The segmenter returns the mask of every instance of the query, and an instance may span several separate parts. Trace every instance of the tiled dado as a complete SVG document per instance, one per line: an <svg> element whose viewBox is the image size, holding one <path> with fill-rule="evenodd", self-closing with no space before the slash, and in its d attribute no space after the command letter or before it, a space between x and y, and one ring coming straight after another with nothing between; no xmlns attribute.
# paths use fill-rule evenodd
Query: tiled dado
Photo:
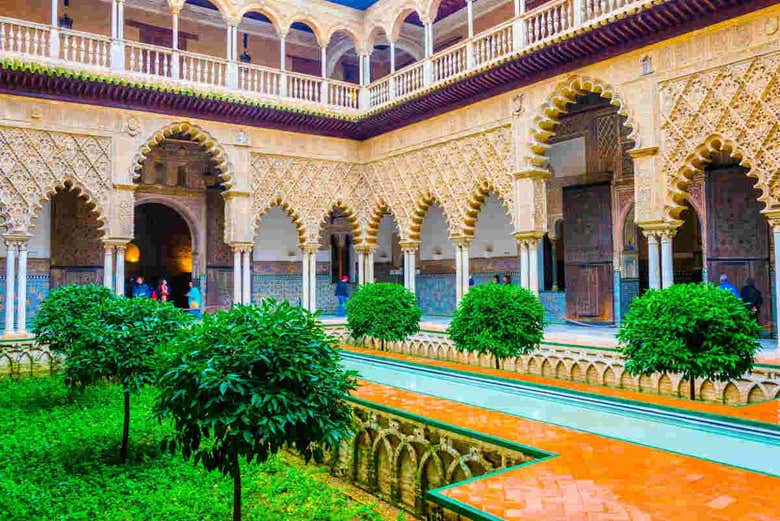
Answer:
<svg viewBox="0 0 780 521"><path fill-rule="evenodd" d="M598 385L666 396L688 398L689 382L676 374L657 374L650 376L634 377L626 372L623 358L620 353L612 349L584 346L557 344L545 342L535 353L503 361L502 368L506 371L594 385ZM738 381L722 382L700 379L695 381L697 397L706 402L733 405L756 403L780 397L780 367L761 364L757 364L751 372ZM402 342L388 342L384 345L388 351L420 357L460 363L480 367L492 368L496 366L493 358L457 351L453 343L444 332L422 331ZM356 345L344 327L339 325L327 326L336 337L346 344ZM363 346L371 348L379 348L379 344L371 339L364 339Z"/></svg>

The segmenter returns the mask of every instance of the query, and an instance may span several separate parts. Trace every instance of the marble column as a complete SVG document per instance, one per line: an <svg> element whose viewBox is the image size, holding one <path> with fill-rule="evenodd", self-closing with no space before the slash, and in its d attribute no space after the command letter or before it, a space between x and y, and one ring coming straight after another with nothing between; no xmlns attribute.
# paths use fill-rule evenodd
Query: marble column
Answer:
<svg viewBox="0 0 780 521"><path fill-rule="evenodd" d="M233 246L234 259L233 264L233 305L241 304L242 293L241 288L242 266L242 254L240 250L237 246Z"/></svg>
<svg viewBox="0 0 780 521"><path fill-rule="evenodd" d="M366 255L365 263L366 262L367 283L375 283L374 266L374 251L369 251Z"/></svg>
<svg viewBox="0 0 780 521"><path fill-rule="evenodd" d="M777 337L778 343L777 349L780 351L780 332L777 331L780 320L780 225L773 226L774 260L774 272L775 276L774 293L774 303L776 310L776 316L775 333Z"/></svg>
<svg viewBox="0 0 780 521"><path fill-rule="evenodd" d="M521 287L525 288L529 288L529 278L530 274L529 257L529 251L528 244L527 240L524 239L519 241L520 247L520 283Z"/></svg>
<svg viewBox="0 0 780 521"><path fill-rule="evenodd" d="M474 34L473 13L473 0L466 0L467 14L467 18L468 38L472 38Z"/></svg>
<svg viewBox="0 0 780 521"><path fill-rule="evenodd" d="M18 279L17 302L17 319L16 334L26 335L26 304L27 299L26 295L27 283L27 268L28 248L26 242L19 242L18 247Z"/></svg>
<svg viewBox="0 0 780 521"><path fill-rule="evenodd" d="M661 263L662 287L667 288L674 284L673 257L673 243L674 231L665 231L661 233Z"/></svg>
<svg viewBox="0 0 780 521"><path fill-rule="evenodd" d="M366 280L366 269L365 258L366 256L364 252L357 252L358 262L358 268L357 281L358 285L363 285Z"/></svg>
<svg viewBox="0 0 780 521"><path fill-rule="evenodd" d="M242 253L242 304L251 304L251 247L246 247Z"/></svg>
<svg viewBox="0 0 780 521"><path fill-rule="evenodd" d="M650 289L661 289L660 261L659 256L659 250L658 235L654 232L646 232L648 243L648 283Z"/></svg>
<svg viewBox="0 0 780 521"><path fill-rule="evenodd" d="M316 269L316 258L317 250L309 252L309 309L313 312L317 310L316 285L316 278L317 274Z"/></svg>
<svg viewBox="0 0 780 521"><path fill-rule="evenodd" d="M460 245L456 245L455 257L456 299L456 304L459 303L462 298L463 294L463 283L462 260L462 249Z"/></svg>
<svg viewBox="0 0 780 521"><path fill-rule="evenodd" d="M305 309L309 309L309 257L309 253L303 250L302 257L302 285L301 306Z"/></svg>
<svg viewBox="0 0 780 521"><path fill-rule="evenodd" d="M557 255L557 247L558 239L551 239L550 259L551 267L551 290L555 292L559 290L558 285Z"/></svg>
<svg viewBox="0 0 780 521"><path fill-rule="evenodd" d="M115 291L118 296L125 296L125 258L126 244L118 244L115 248L116 265L115 270Z"/></svg>
<svg viewBox="0 0 780 521"><path fill-rule="evenodd" d="M16 241L12 241L6 240L5 243L7 248L6 265L6 283L5 306L5 323L4 336L13 336L14 332L14 315L16 299L15 298L15 284L16 280L15 273L16 257L18 245Z"/></svg>
<svg viewBox="0 0 780 521"><path fill-rule="evenodd" d="M113 291L115 289L113 283L113 272L114 268L113 263L113 255L114 245L110 244L104 243L104 272L103 285Z"/></svg>
<svg viewBox="0 0 780 521"><path fill-rule="evenodd" d="M459 284L459 296L457 300L459 302L469 291L470 270L469 253L469 247L470 241L462 240L456 244L456 279Z"/></svg>
<svg viewBox="0 0 780 521"><path fill-rule="evenodd" d="M528 289L533 293L538 296L539 292L539 273L538 269L539 267L538 252L539 238L528 239Z"/></svg>

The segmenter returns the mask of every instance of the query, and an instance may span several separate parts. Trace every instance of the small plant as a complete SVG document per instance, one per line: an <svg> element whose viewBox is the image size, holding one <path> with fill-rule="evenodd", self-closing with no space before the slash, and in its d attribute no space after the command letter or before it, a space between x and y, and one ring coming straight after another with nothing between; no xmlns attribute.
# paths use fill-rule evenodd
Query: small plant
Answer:
<svg viewBox="0 0 780 521"><path fill-rule="evenodd" d="M278 303L268 298L259 305L237 306L228 311L205 316L203 320L168 344L167 367L158 380L159 396L156 413L160 421L173 420L174 434L167 443L171 451L179 450L185 458L201 464L208 470L217 470L233 479L233 520L241 520L241 477L240 460L263 462L284 447L294 447L308 460L322 461L325 448L337 447L350 433L352 418L351 409L345 400L356 384L355 374L342 369L336 343L325 332L315 315L285 302Z"/></svg>
<svg viewBox="0 0 780 521"><path fill-rule="evenodd" d="M361 286L347 303L347 325L353 338L373 337L381 340L381 349L384 350L385 341L400 341L419 331L419 324L422 314L414 294L402 286L394 283L374 283Z"/></svg>
<svg viewBox="0 0 780 521"><path fill-rule="evenodd" d="M95 286L67 287L52 294L52 301L47 304L45 316L38 321L36 327L42 334L38 341L54 340L65 347L57 347L64 354L65 382L69 388L79 390L107 379L114 380L122 386L124 399L124 419L119 460L122 464L127 460L130 418L130 395L139 391L143 385L151 383L155 374L154 353L159 344L173 337L181 326L192 320L192 316L170 305L149 299L131 299L109 296ZM62 313L60 317L51 316L54 311ZM72 304L71 311L66 307L68 303Z"/></svg>
<svg viewBox="0 0 780 521"><path fill-rule="evenodd" d="M82 330L80 324L85 320L90 319L109 302L118 298L111 290L103 286L91 285L68 285L54 290L42 301L33 323L32 331L39 343L47 346L51 352L68 357L75 338Z"/></svg>
<svg viewBox="0 0 780 521"><path fill-rule="evenodd" d="M544 309L536 296L528 290L514 285L485 284L471 288L458 305L448 331L458 350L493 355L498 370L502 360L528 353L538 348L543 337L544 319Z"/></svg>
<svg viewBox="0 0 780 521"><path fill-rule="evenodd" d="M757 339L761 329L742 301L729 292L709 284L676 284L666 289L649 291L633 300L616 338L623 344L621 350L626 359L626 370L633 375L648 375L658 372L681 373L690 383L690 399L695 400L695 377L708 378L721 381L739 378L752 368L754 357L759 345Z"/></svg>

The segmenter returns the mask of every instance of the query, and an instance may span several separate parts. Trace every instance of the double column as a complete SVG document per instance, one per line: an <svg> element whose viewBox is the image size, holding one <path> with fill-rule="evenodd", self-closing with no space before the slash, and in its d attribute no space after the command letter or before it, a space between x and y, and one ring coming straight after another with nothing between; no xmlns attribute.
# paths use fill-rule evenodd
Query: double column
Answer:
<svg viewBox="0 0 780 521"><path fill-rule="evenodd" d="M358 265L358 284L360 285L374 282L374 248L368 246L364 246L357 249Z"/></svg>
<svg viewBox="0 0 780 521"><path fill-rule="evenodd" d="M472 239L468 237L460 237L453 239L456 250L455 260L456 282L456 304L460 302L469 289L470 274L469 259L469 247Z"/></svg>
<svg viewBox="0 0 780 521"><path fill-rule="evenodd" d="M4 338L27 336L26 325L26 309L27 299L26 295L27 281L27 244L30 237L26 235L11 235L3 237L7 248L6 262L5 317Z"/></svg>
<svg viewBox="0 0 780 521"><path fill-rule="evenodd" d="M253 244L249 243L232 243L231 247L234 256L233 269L233 304L251 304L251 267L252 259L251 255Z"/></svg>
<svg viewBox="0 0 780 521"><path fill-rule="evenodd" d="M111 5L111 54L110 65L112 69L121 70L125 69L124 25L124 0L112 0Z"/></svg>
<svg viewBox="0 0 780 521"><path fill-rule="evenodd" d="M113 291L120 296L125 296L125 253L128 240L123 239L119 240L107 240L103 241L104 248L103 285Z"/></svg>
<svg viewBox="0 0 780 521"><path fill-rule="evenodd" d="M316 260L316 256L320 246L319 244L306 244L301 246L302 254L302 290L301 307L312 312L316 311L317 307L316 292L316 277L317 273Z"/></svg>
<svg viewBox="0 0 780 521"><path fill-rule="evenodd" d="M668 226L664 227L653 227L643 228L643 232L647 238L648 242L648 281L650 289L654 289L667 288L674 284L673 247L673 239L676 234L677 228L673 226Z"/></svg>
<svg viewBox="0 0 780 521"><path fill-rule="evenodd" d="M520 285L538 296L539 292L539 262L538 249L540 241L543 236L540 232L531 232L527 233L516 233L514 235L518 242L520 261Z"/></svg>
<svg viewBox="0 0 780 521"><path fill-rule="evenodd" d="M416 293L416 254L419 247L419 243L415 241L405 241L400 244L403 255L403 265L404 287L414 294Z"/></svg>

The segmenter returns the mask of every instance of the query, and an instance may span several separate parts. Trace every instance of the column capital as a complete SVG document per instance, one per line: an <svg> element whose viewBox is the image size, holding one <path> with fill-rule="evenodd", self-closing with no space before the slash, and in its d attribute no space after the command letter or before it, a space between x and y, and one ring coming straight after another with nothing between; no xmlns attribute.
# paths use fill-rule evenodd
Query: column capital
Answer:
<svg viewBox="0 0 780 521"><path fill-rule="evenodd" d="M108 238L101 240L105 248L112 248L116 247L121 248L125 248L132 239L131 238L115 237Z"/></svg>
<svg viewBox="0 0 780 521"><path fill-rule="evenodd" d="M645 147L632 149L627 151L628 155L633 159L638 159L642 158L655 156L659 150L659 146L651 146Z"/></svg>
<svg viewBox="0 0 780 521"><path fill-rule="evenodd" d="M550 171L546 169L537 168L533 167L527 167L525 168L514 172L513 175L514 179L530 179L534 180L536 179L545 180L551 177Z"/></svg>
<svg viewBox="0 0 780 521"><path fill-rule="evenodd" d="M457 246L464 247L468 248L471 243L473 242L474 238L470 236L462 235L460 236L456 236L450 237L451 242Z"/></svg>
<svg viewBox="0 0 780 521"><path fill-rule="evenodd" d="M242 253L249 252L253 249L254 244L250 242L233 242L229 244L232 251Z"/></svg>
<svg viewBox="0 0 780 521"><path fill-rule="evenodd" d="M306 244L301 244L300 247L301 251L305 254L315 254L319 251L321 247L319 243L304 243Z"/></svg>
<svg viewBox="0 0 780 521"><path fill-rule="evenodd" d="M544 236L547 232L540 231L531 231L517 232L513 233L513 237L520 243L529 243L537 244Z"/></svg>
<svg viewBox="0 0 780 521"><path fill-rule="evenodd" d="M376 250L376 244L372 244L364 242L354 246L354 248L357 253L368 254L374 253Z"/></svg>
<svg viewBox="0 0 780 521"><path fill-rule="evenodd" d="M405 253L416 253L419 248L419 241L401 241L400 244L401 250Z"/></svg>
<svg viewBox="0 0 780 521"><path fill-rule="evenodd" d="M773 229L774 231L778 231L777 228L780 227L780 210L765 210L761 213L763 213L769 222L769 224Z"/></svg>
<svg viewBox="0 0 780 521"><path fill-rule="evenodd" d="M669 237L674 237L678 229L684 222L676 219L671 221L658 221L637 223L637 226L641 229L643 234L648 238L652 235L661 238L666 236Z"/></svg>
<svg viewBox="0 0 780 521"><path fill-rule="evenodd" d="M18 245L22 244L26 244L32 237L32 235L27 233L10 233L1 235L3 240L7 245L13 244Z"/></svg>

